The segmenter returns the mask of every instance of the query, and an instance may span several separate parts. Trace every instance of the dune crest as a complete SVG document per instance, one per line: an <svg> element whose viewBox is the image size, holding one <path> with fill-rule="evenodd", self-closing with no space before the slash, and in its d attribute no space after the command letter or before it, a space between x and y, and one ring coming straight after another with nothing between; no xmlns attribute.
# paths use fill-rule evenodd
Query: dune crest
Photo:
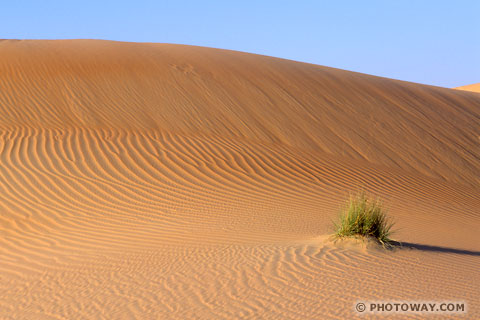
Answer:
<svg viewBox="0 0 480 320"><path fill-rule="evenodd" d="M2 40L0 44L0 318L140 318L240 318L339 319L353 317L353 303L360 299L440 300L454 297L469 304L469 316L480 316L478 288L480 204L480 99L478 94L387 79L320 66L233 51L179 45L126 43L94 40L20 41ZM331 225L349 192L361 189L383 198L399 230L393 237L410 244L410 249L389 253L335 246L317 240L331 232Z"/></svg>

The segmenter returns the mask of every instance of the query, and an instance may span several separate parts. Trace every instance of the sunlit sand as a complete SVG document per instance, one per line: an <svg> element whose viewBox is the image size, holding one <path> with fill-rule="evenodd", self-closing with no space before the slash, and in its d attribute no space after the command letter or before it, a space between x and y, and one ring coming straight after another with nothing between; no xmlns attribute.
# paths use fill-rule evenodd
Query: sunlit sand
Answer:
<svg viewBox="0 0 480 320"><path fill-rule="evenodd" d="M253 54L182 45L128 43L87 40L49 41L1 41L0 48L0 319L348 319L353 317L356 300L460 300L468 303L468 319L480 318L480 94L417 84ZM391 237L408 244L404 249L388 251L370 246L342 245L325 240L349 193L363 190L382 199L398 231ZM412 314L400 318L423 318Z"/></svg>

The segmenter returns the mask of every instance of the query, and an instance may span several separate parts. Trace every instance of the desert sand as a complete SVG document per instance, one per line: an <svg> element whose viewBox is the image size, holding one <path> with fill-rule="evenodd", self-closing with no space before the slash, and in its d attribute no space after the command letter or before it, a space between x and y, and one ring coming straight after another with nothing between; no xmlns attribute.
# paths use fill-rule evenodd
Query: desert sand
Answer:
<svg viewBox="0 0 480 320"><path fill-rule="evenodd" d="M477 84L474 84L458 87L454 89L461 90L475 92L479 92L480 94L480 83L475 83Z"/></svg>
<svg viewBox="0 0 480 320"><path fill-rule="evenodd" d="M0 319L349 319L355 317L355 301L389 300L466 301L469 319L480 318L480 94L471 92L416 84L276 58L225 50L181 45L127 43L90 40L2 40L0 46ZM406 244L404 248L388 251L376 246L340 245L326 240L348 194L361 189L383 200L396 224L393 238ZM422 319L426 315L400 314L397 318Z"/></svg>

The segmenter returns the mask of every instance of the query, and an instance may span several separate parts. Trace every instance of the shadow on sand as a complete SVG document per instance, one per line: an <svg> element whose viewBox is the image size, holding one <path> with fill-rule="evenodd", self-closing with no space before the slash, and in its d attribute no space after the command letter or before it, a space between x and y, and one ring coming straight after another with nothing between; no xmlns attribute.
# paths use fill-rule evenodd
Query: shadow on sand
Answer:
<svg viewBox="0 0 480 320"><path fill-rule="evenodd" d="M432 252L449 253L455 254L475 256L479 256L480 258L480 251L474 251L459 249L451 248L447 247L435 246L421 244L406 242L396 242L392 243L394 247L401 248L409 248L428 252Z"/></svg>

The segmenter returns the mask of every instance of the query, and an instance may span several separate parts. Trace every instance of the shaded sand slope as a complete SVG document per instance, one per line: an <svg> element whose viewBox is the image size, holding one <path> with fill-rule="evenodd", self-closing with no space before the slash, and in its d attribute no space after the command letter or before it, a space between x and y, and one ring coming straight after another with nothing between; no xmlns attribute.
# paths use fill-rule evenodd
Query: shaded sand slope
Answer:
<svg viewBox="0 0 480 320"><path fill-rule="evenodd" d="M189 46L79 40L71 41L0 41L0 317L8 319L147 318L289 318L307 319L352 317L355 300L460 300L468 303L469 316L479 317L480 250L478 228L480 224L480 99L478 94L415 84L245 53ZM331 245L323 240L347 193L361 188L384 199L399 228L395 238L409 243L412 248L386 253L373 248Z"/></svg>

